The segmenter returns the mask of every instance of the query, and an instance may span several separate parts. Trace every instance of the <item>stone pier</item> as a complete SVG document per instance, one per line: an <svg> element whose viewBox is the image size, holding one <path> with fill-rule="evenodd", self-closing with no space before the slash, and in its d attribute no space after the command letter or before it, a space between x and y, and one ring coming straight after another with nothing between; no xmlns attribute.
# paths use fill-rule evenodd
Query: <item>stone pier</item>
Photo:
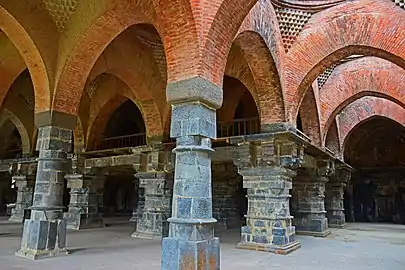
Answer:
<svg viewBox="0 0 405 270"><path fill-rule="evenodd" d="M288 131L249 136L244 139L236 138L231 141L235 144L237 144L235 152L235 164L238 166L239 172L243 177L243 182L244 188L247 188L248 206L247 217L247 225L241 228L241 241L236 248L269 252L280 254L287 254L299 248L300 244L295 238L295 228L292 223L293 218L290 214L289 202L290 196L289 192L292 187L292 179L296 174L296 170L301 164L303 156L303 147L299 140L293 133Z"/></svg>
<svg viewBox="0 0 405 270"><path fill-rule="evenodd" d="M211 155L213 151L210 140L216 138L216 109L222 104L222 90L217 86L201 78L193 78L180 82L169 84L167 91L168 99L172 104L171 138L176 138L177 145L174 151L176 155L172 211L172 217L167 220L170 222L169 237L163 239L162 246L162 270L178 270L182 269L197 270L220 269L220 248L219 239L214 236L214 225L216 221L213 217L211 179Z"/></svg>
<svg viewBox="0 0 405 270"><path fill-rule="evenodd" d="M137 196L138 197L136 205L134 207L132 215L130 219L130 222L134 222L135 224L135 229L136 227L138 222L141 217L144 210L145 202L145 189L142 187L140 187L139 179L137 179L134 181L135 187L135 193Z"/></svg>
<svg viewBox="0 0 405 270"><path fill-rule="evenodd" d="M326 216L325 203L325 184L329 181L329 177L334 171L333 163L328 161L319 161L316 168L303 168L298 171L298 175L293 179L293 202L294 226L295 224L297 234L309 235L319 237L326 237L331 233L328 227L328 224Z"/></svg>
<svg viewBox="0 0 405 270"><path fill-rule="evenodd" d="M170 201L171 191L168 187L170 180L170 173L162 172L138 172L136 175L140 182L140 186L144 191L144 207L140 218L137 223L136 230L132 235L132 237L148 239L161 239L163 235L167 234L168 228L167 219L169 218L170 208Z"/></svg>
<svg viewBox="0 0 405 270"><path fill-rule="evenodd" d="M2 215L6 213L6 206L4 202L5 200L5 195L8 188L9 190L10 182L10 176L8 172L0 172L0 215Z"/></svg>
<svg viewBox="0 0 405 270"><path fill-rule="evenodd" d="M344 203L344 188L351 178L351 174L350 170L342 168L337 168L335 174L330 177L330 181L327 183L326 188L325 208L327 212L329 227L334 228L342 228L346 226Z"/></svg>
<svg viewBox="0 0 405 270"><path fill-rule="evenodd" d="M68 212L63 215L67 223L67 228L77 230L92 228L100 228L104 226L103 218L99 210L100 209L99 202L99 190L101 190L104 185L105 177L101 172L92 172L90 168L84 168L85 161L84 158L76 155L72 160L72 173L65 176L67 183L67 187L70 188L70 200Z"/></svg>
<svg viewBox="0 0 405 270"><path fill-rule="evenodd" d="M12 178L15 182L15 186L17 187L17 197L16 201L15 206L12 210L11 216L8 221L18 222L22 222L26 214L29 213L29 209L32 205L34 187L37 168L37 163L26 163L22 162L14 165L13 164L12 173L13 174Z"/></svg>
<svg viewBox="0 0 405 270"><path fill-rule="evenodd" d="M32 259L37 259L41 257L52 256L67 254L65 247L66 237L66 223L63 219L63 201L64 175L67 169L67 152L71 151L72 139L72 130L70 129L53 126L39 126L38 133L37 149L39 153L37 172L33 200L33 205L31 208L31 218L25 220L24 225L21 243L21 247L16 253L16 255ZM48 123L53 121L48 120Z"/></svg>
<svg viewBox="0 0 405 270"><path fill-rule="evenodd" d="M239 214L238 206L236 200L239 199L237 192L239 182L242 182L241 177L238 173L237 168L231 163L216 163L212 165L213 167L213 184L212 182L213 190L213 215L218 221L217 225L222 228L226 229L235 228L239 228L241 224L241 218Z"/></svg>

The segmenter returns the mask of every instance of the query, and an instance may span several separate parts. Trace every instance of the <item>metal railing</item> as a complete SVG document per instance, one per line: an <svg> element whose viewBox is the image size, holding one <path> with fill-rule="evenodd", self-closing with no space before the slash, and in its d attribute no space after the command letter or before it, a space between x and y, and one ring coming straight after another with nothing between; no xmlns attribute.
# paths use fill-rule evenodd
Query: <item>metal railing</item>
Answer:
<svg viewBox="0 0 405 270"><path fill-rule="evenodd" d="M260 132L260 123L258 118L250 118L248 119L237 119L232 122L219 122L217 125L217 138L230 138L228 137L247 135L258 133Z"/></svg>
<svg viewBox="0 0 405 270"><path fill-rule="evenodd" d="M96 150L116 149L123 148L127 148L139 146L144 145L146 145L146 135L147 134L143 133L141 134L137 134L122 136L106 138L102 139L96 148Z"/></svg>

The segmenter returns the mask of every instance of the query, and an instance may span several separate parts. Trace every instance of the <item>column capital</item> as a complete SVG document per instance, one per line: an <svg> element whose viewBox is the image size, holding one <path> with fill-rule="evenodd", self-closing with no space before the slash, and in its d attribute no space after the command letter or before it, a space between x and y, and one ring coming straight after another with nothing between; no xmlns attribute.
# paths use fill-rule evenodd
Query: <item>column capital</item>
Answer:
<svg viewBox="0 0 405 270"><path fill-rule="evenodd" d="M231 143L235 144L236 146L234 153L234 162L236 166L241 169L245 168L260 167L265 167L280 166L289 169L296 169L302 166L304 155L304 143L294 133L288 132L272 133L253 135L245 138L239 137L231 139Z"/></svg>
<svg viewBox="0 0 405 270"><path fill-rule="evenodd" d="M321 177L329 177L335 174L335 164L334 160L330 159L318 159L317 162L317 175Z"/></svg>
<svg viewBox="0 0 405 270"><path fill-rule="evenodd" d="M14 177L16 176L35 177L37 170L38 163L37 161L33 161L31 162L21 162L13 163L10 167L9 173Z"/></svg>
<svg viewBox="0 0 405 270"><path fill-rule="evenodd" d="M138 172L168 172L173 171L174 167L174 159L175 159L174 155L171 151L161 148L153 149L149 151L145 151L140 153L140 164L135 164L134 169Z"/></svg>

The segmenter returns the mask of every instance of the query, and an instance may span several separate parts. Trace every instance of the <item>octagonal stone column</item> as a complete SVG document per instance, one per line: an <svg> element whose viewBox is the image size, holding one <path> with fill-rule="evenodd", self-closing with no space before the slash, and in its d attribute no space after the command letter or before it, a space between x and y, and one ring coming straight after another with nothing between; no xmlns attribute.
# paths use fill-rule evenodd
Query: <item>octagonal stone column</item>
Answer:
<svg viewBox="0 0 405 270"><path fill-rule="evenodd" d="M12 168L13 175L12 178L15 182L17 189L17 198L15 206L12 210L11 216L8 221L18 222L22 222L24 218L26 212L32 205L34 187L37 168L37 162L22 162L15 164L15 168Z"/></svg>
<svg viewBox="0 0 405 270"><path fill-rule="evenodd" d="M346 185L349 181L351 176L351 171L347 169L343 168L337 168L335 173L330 179L326 186L326 190L325 195L326 195L325 202L325 208L327 212L329 227L334 228L344 228L346 224L345 216L344 201L344 189Z"/></svg>
<svg viewBox="0 0 405 270"><path fill-rule="evenodd" d="M301 144L290 139L288 133L278 138L275 134L263 134L251 136L251 141L238 142L235 151L235 163L239 169L239 173L243 176L243 187L247 188L248 208L246 217L247 219L247 225L241 228L241 242L237 244L237 248L269 252L280 254L287 254L301 247L299 242L295 238L295 228L292 223L293 218L290 214L289 202L290 196L289 192L292 187L292 179L296 174L296 169L301 165L303 154L303 148Z"/></svg>
<svg viewBox="0 0 405 270"><path fill-rule="evenodd" d="M48 126L39 126L38 133L37 149L39 153L37 173L30 219L25 220L24 225L21 243L21 247L16 253L16 255L32 259L37 259L41 257L54 256L61 254L66 254L65 244L66 240L66 223L63 219L63 201L64 175L67 170L67 152L71 151L72 141L72 130L70 129L50 125Z"/></svg>
<svg viewBox="0 0 405 270"><path fill-rule="evenodd" d="M213 151L210 140L216 138L216 109L222 105L222 89L203 78L197 77L183 81L169 84L167 91L168 100L172 105L171 137L176 138L175 159L175 170L172 209L172 217L167 220L170 222L169 237L163 239L162 246L162 270L178 270L182 269L197 270L220 269L220 250L219 239L214 236L214 225L216 221L212 216L211 163L211 155Z"/></svg>

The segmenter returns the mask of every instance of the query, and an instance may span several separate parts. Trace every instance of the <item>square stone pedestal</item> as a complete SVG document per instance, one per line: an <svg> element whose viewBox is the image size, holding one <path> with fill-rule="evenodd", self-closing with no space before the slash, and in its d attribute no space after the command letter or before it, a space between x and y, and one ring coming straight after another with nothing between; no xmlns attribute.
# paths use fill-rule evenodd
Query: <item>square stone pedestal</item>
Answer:
<svg viewBox="0 0 405 270"><path fill-rule="evenodd" d="M33 220L29 219L24 221L24 228L21 243L21 248L16 252L16 256L27 258L35 260L44 257L50 257L60 255L67 255L67 250L65 249L66 233L66 222L63 220L48 221L42 220Z"/></svg>

